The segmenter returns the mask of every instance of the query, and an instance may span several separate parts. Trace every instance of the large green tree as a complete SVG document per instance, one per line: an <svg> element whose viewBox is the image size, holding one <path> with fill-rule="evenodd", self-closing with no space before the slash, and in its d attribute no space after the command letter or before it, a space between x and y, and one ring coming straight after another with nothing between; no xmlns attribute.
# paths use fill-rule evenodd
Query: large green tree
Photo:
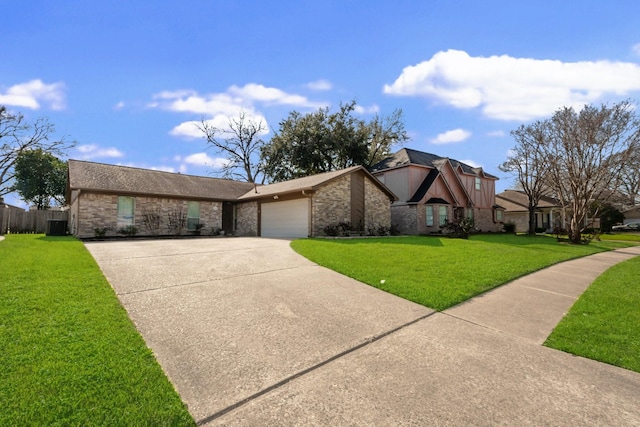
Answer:
<svg viewBox="0 0 640 427"><path fill-rule="evenodd" d="M39 118L29 123L22 114L9 111L6 107L0 105L0 197L13 191L14 185L15 164L20 154L26 151L38 149L56 155L64 155L65 151L75 145L75 141L69 141L64 138L54 138L55 126L49 122L47 118Z"/></svg>
<svg viewBox="0 0 640 427"><path fill-rule="evenodd" d="M41 149L22 151L18 156L15 165L15 189L18 193L25 201L34 205L40 210L47 209L51 206L51 201L54 200L59 204L64 204L64 197L66 189L67 169L67 163L50 154Z"/></svg>
<svg viewBox="0 0 640 427"><path fill-rule="evenodd" d="M291 112L280 124L279 130L260 151L265 173L272 181L276 182L345 168L356 165L370 166L389 155L393 146L403 144L408 138L404 126L401 110L397 110L388 116L375 116L369 123L355 116L356 102L352 101L346 104L341 104L339 110L331 113L328 107L304 115L296 111Z"/></svg>

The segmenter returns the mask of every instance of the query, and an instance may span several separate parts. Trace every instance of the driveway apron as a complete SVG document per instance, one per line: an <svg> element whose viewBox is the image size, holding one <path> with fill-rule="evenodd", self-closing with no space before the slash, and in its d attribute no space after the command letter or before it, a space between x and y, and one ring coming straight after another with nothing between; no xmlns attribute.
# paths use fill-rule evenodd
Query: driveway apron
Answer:
<svg viewBox="0 0 640 427"><path fill-rule="evenodd" d="M287 240L251 238L224 238L216 239L152 240L86 243L135 324L199 425L640 425L640 374L545 348L532 341L446 313L437 313L318 266L293 252Z"/></svg>

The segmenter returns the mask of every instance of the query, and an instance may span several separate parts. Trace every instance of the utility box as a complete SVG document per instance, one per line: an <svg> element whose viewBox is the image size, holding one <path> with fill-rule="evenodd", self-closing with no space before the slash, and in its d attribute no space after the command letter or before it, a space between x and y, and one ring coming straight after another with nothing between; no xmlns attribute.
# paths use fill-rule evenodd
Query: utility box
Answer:
<svg viewBox="0 0 640 427"><path fill-rule="evenodd" d="M67 220L48 219L47 223L46 236L65 236L67 233Z"/></svg>

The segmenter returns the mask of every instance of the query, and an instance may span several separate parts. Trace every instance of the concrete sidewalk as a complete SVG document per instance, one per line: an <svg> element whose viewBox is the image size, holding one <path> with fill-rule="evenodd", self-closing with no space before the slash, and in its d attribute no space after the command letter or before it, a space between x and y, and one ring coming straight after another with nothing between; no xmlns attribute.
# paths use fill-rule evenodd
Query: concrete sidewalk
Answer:
<svg viewBox="0 0 640 427"><path fill-rule="evenodd" d="M640 246L614 250L560 263L520 278L502 286L445 311L444 313L481 326L522 338L538 344L543 343L573 304L598 276L615 264L640 255Z"/></svg>

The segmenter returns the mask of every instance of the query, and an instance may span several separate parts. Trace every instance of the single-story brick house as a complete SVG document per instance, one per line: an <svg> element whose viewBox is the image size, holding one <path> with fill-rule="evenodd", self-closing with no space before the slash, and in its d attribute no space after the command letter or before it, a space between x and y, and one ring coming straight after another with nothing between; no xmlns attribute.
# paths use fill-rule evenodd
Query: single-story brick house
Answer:
<svg viewBox="0 0 640 427"><path fill-rule="evenodd" d="M371 167L371 173L400 198L391 205L392 222L403 234L424 234L441 232L443 225L448 221L465 217L473 219L476 227L484 232L496 232L502 230L504 209L495 202L495 182L499 179L480 168L473 167L459 161L420 151L404 148Z"/></svg>
<svg viewBox="0 0 640 427"><path fill-rule="evenodd" d="M631 223L640 222L640 206L637 206L630 208L623 211L624 217L624 224Z"/></svg>
<svg viewBox="0 0 640 427"><path fill-rule="evenodd" d="M81 238L94 237L97 229L106 229L109 236L128 226L135 226L141 235L187 234L204 226L203 235L217 229L234 235L276 237L302 237L323 235L325 226L346 222L364 228L391 225L390 204L396 197L392 192L363 167L357 166L279 183L259 185L231 180L198 176L75 160L69 160L67 199L69 206L69 232Z"/></svg>
<svg viewBox="0 0 640 427"><path fill-rule="evenodd" d="M505 208L505 213L504 217L506 222L514 223L516 227L516 232L527 232L529 228L528 196L523 191L510 189L496 195L496 201ZM535 215L536 228L547 232L551 232L557 227L563 227L565 221L563 220L562 207L559 201L547 196L542 196L538 204Z"/></svg>

